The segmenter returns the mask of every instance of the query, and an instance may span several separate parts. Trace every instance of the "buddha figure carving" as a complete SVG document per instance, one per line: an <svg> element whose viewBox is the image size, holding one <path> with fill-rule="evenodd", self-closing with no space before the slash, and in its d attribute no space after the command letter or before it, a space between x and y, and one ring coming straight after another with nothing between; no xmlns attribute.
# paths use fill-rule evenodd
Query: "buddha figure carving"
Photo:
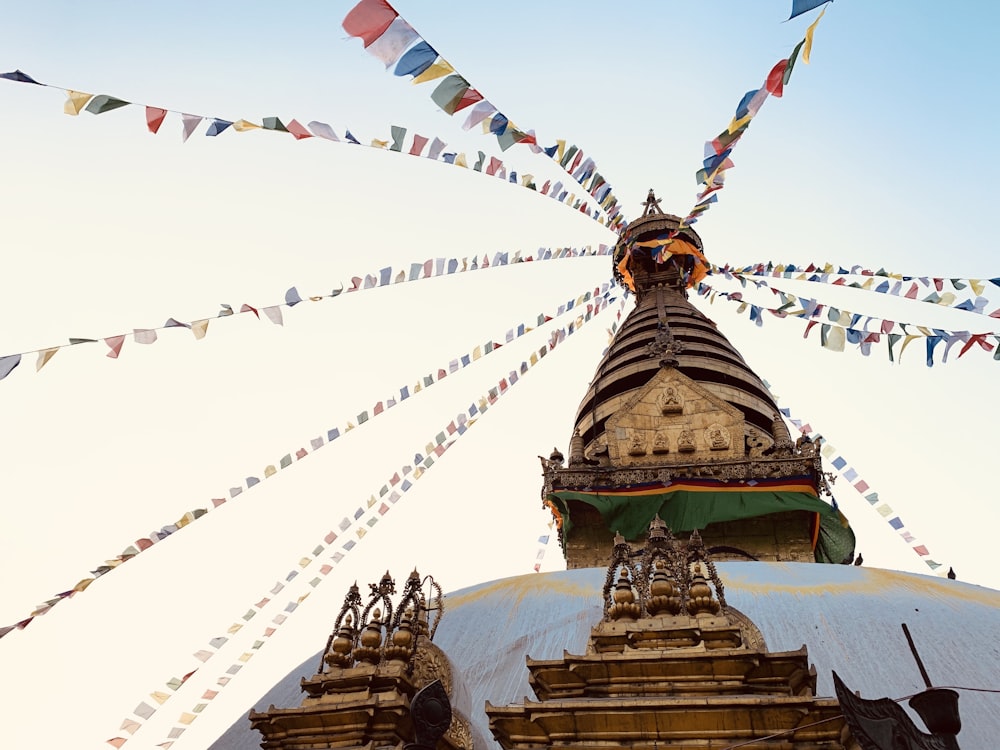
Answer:
<svg viewBox="0 0 1000 750"><path fill-rule="evenodd" d="M680 393L677 387L673 385L666 385L657 398L657 404L662 414L676 414L683 412L683 405Z"/></svg>
<svg viewBox="0 0 1000 750"><path fill-rule="evenodd" d="M678 440L678 452L693 452L696 450L694 434L692 430L685 428L680 433Z"/></svg>
<svg viewBox="0 0 1000 750"><path fill-rule="evenodd" d="M669 445L667 433L661 430L656 432L654 438L652 452L654 454L664 454L669 453Z"/></svg>
<svg viewBox="0 0 1000 750"><path fill-rule="evenodd" d="M709 426L706 431L707 439L711 450L725 450L729 448L730 441L726 430L720 425L716 423Z"/></svg>
<svg viewBox="0 0 1000 750"><path fill-rule="evenodd" d="M628 453L632 456L641 456L646 454L646 449L644 436L641 432L636 430L631 433Z"/></svg>

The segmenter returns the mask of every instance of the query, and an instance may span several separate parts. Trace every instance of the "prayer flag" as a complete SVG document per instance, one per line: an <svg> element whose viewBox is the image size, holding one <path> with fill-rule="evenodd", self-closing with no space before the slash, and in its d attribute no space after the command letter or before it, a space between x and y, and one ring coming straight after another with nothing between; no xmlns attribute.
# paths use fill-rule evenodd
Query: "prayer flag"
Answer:
<svg viewBox="0 0 1000 750"><path fill-rule="evenodd" d="M445 60L438 58L438 60L429 66L419 74L415 76L412 82L415 84L422 83L446 76L454 72L454 68Z"/></svg>
<svg viewBox="0 0 1000 750"><path fill-rule="evenodd" d="M807 28L804 39L804 43L802 51L802 58L804 63L809 64L814 32L817 25L825 13L825 7L811 25Z"/></svg>
<svg viewBox="0 0 1000 750"><path fill-rule="evenodd" d="M416 76L421 74L429 68L437 58L437 52L425 41L421 40L400 57L393 74L399 76Z"/></svg>
<svg viewBox="0 0 1000 750"><path fill-rule="evenodd" d="M404 50L412 44L415 40L420 38L414 29L402 18L397 16L377 39L367 46L368 52L383 62L387 69L398 61Z"/></svg>
<svg viewBox="0 0 1000 750"><path fill-rule="evenodd" d="M206 132L206 136L214 137L225 131L227 129L234 123L217 118L212 121Z"/></svg>
<svg viewBox="0 0 1000 750"><path fill-rule="evenodd" d="M308 122L308 127L314 136L337 142L340 142L339 138L333 130L331 126L326 123L315 121Z"/></svg>
<svg viewBox="0 0 1000 750"><path fill-rule="evenodd" d="M109 337L104 339L105 343L110 347L110 351L105 355L111 358L117 358L119 355L123 345L125 336L123 335ZM2 360L0 360L0 379L6 375L3 372ZM16 355L19 361L21 355ZM16 366L17 362L13 365Z"/></svg>
<svg viewBox="0 0 1000 750"><path fill-rule="evenodd" d="M798 16L822 5L832 0L793 0L791 14L788 20L790 20Z"/></svg>
<svg viewBox="0 0 1000 750"><path fill-rule="evenodd" d="M101 114L131 104L129 102L106 95L101 94L92 98L86 106L86 111L96 114Z"/></svg>
<svg viewBox="0 0 1000 750"><path fill-rule="evenodd" d="M182 114L182 141L186 142L190 136L201 122L203 118L197 115Z"/></svg>
<svg viewBox="0 0 1000 750"><path fill-rule="evenodd" d="M347 14L342 23L342 27L351 36L361 38L365 47L368 47L385 32L399 15L385 0L362 0Z"/></svg>
<svg viewBox="0 0 1000 750"><path fill-rule="evenodd" d="M64 111L67 115L76 116L90 99L92 95L88 93L66 90L67 99L64 105Z"/></svg>
<svg viewBox="0 0 1000 750"><path fill-rule="evenodd" d="M451 74L439 83L431 95L432 100L444 111L450 115L454 114L457 110L461 101L470 88L468 81L458 74Z"/></svg>

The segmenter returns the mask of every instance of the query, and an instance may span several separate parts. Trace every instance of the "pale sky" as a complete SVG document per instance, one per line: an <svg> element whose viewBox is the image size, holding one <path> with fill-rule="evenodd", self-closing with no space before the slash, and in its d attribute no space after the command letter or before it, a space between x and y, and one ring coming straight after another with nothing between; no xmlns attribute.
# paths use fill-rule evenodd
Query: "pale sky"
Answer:
<svg viewBox="0 0 1000 750"><path fill-rule="evenodd" d="M313 591L172 747L203 749L277 679L323 645L349 583L376 581L388 566L401 583L414 564L449 589L531 571L546 528L537 455L568 446L573 416L601 354L616 306L556 349L460 439L314 590L307 585L333 548L274 596L267 592L459 413L542 344L545 335L522 338L240 495L0 641L10 746L106 747L126 717L143 723L126 748L156 748L289 602ZM147 133L141 106L68 118L60 91L0 81L1 234L7 264L0 278L0 356L217 314L220 304L278 305L291 285L305 295L324 295L356 276L426 260L614 242L608 231L544 197L469 170L395 153L259 131L204 137L204 124L183 144L179 114L169 114L158 135ZM212 321L200 342L187 329L164 330L152 346L128 338L117 361L102 342L62 350L38 373L33 353L0 385L4 482L0 626L14 623L143 536L218 498L310 442L467 352L610 278L610 261L598 257L488 270L285 308L283 327L246 315ZM858 264L914 276L995 278L993 219L1000 148L994 140L997 8L922 2L892 5L842 0L830 6L816 33L811 66L798 64L782 99L769 99L734 152L726 189L697 227L712 261ZM737 104L800 39L816 13L785 23L790 2L525 3L399 2L400 14L507 116L548 144L563 137L592 156L633 218L651 186L667 211L684 214L693 202L704 143L727 125ZM259 6L231 2L151 4L99 2L6 4L0 35L0 70L21 69L44 83L226 120L320 120L367 143L399 125L473 155L479 149L540 180L561 178L553 164L519 146L501 155L493 141L437 110L425 86L392 76L339 27L352 2ZM727 303L696 300L794 413L821 431L946 569L973 583L1000 588L993 550L999 519L991 468L998 450L995 361L979 350L928 370L919 341L891 366L883 344L870 355L825 352L800 320L767 317L759 329ZM956 330L997 331L995 319L853 291L784 282L775 286L859 312ZM927 566L842 478L834 491L868 564L929 574ZM192 657L267 595L273 600L204 664ZM156 690L172 694L147 722L131 713ZM561 568L559 548L548 545L541 570ZM199 671L175 694L164 683L198 667ZM988 312L1000 307L1000 288L987 284Z"/></svg>

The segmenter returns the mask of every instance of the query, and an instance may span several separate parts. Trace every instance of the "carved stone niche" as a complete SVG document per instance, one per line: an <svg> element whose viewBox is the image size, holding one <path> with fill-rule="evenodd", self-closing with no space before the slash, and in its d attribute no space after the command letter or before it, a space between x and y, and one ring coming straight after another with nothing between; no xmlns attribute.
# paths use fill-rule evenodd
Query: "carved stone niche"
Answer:
<svg viewBox="0 0 1000 750"><path fill-rule="evenodd" d="M683 413L683 397L678 387L674 384L668 382L660 391L657 397L656 403L662 415Z"/></svg>
<svg viewBox="0 0 1000 750"><path fill-rule="evenodd" d="M637 389L607 421L602 439L607 441L608 463L616 467L689 463L701 460L744 459L744 418L742 412L710 391L704 386L672 368L662 368L644 387Z"/></svg>

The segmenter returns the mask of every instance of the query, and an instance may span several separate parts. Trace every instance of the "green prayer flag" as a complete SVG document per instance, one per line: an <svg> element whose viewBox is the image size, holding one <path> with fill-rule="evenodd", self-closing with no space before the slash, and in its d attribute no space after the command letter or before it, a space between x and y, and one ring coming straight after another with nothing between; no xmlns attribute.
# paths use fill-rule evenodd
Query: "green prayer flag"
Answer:
<svg viewBox="0 0 1000 750"><path fill-rule="evenodd" d="M94 97L90 100L85 109L93 114L101 114L130 104L131 103L117 98L102 94Z"/></svg>

